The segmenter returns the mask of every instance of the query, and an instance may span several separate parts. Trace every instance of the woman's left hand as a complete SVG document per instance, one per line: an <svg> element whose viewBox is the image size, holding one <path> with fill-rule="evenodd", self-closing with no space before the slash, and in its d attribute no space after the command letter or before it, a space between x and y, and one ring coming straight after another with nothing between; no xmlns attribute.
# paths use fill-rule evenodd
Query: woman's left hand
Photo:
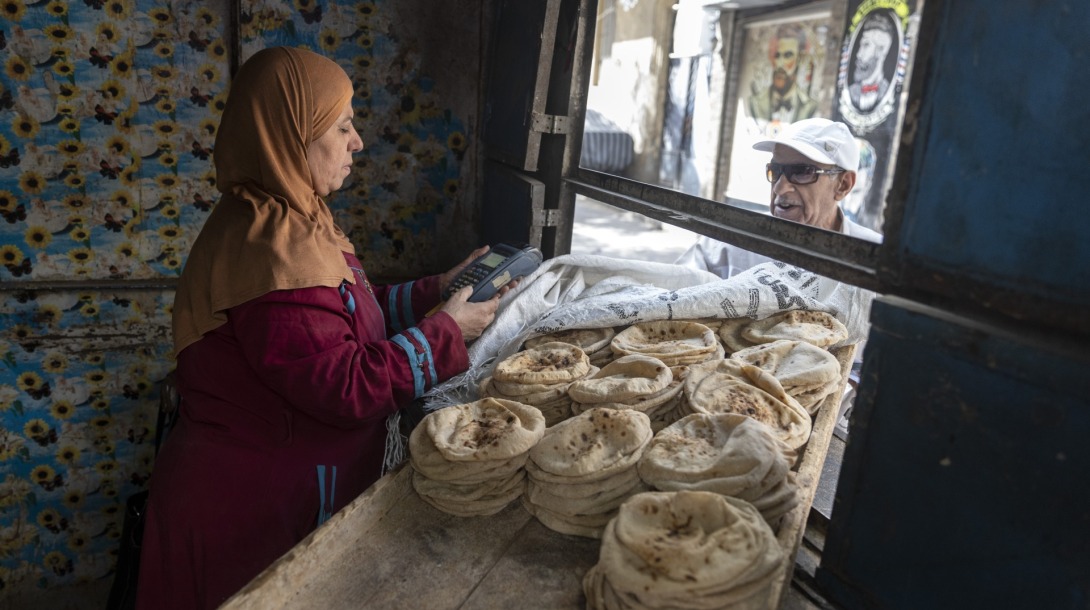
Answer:
<svg viewBox="0 0 1090 610"><path fill-rule="evenodd" d="M490 246L481 246L470 253L468 257L448 271L440 275L440 294L445 294L448 288L461 271L465 269L471 263L479 257L485 254L490 250Z"/></svg>

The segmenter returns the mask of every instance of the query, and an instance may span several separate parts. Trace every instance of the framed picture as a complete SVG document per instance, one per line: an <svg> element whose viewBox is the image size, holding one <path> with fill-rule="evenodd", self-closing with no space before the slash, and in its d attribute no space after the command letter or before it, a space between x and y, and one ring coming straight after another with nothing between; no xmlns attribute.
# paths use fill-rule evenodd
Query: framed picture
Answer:
<svg viewBox="0 0 1090 610"><path fill-rule="evenodd" d="M735 123L731 140L730 165L726 195L728 199L735 199L767 205L770 190L763 174L768 154L752 150L753 143L779 132L784 126L799 120L814 117L829 117L835 92L835 83L827 61L838 53L837 37L829 34L838 30L831 22L831 12L827 9L803 12L789 11L741 23L741 52L735 100Z"/></svg>

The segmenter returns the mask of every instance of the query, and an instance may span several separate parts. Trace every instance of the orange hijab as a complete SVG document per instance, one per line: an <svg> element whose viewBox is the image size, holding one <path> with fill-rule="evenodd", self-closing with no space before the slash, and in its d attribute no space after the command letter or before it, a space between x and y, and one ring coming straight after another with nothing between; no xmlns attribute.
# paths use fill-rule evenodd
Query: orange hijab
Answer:
<svg viewBox="0 0 1090 610"><path fill-rule="evenodd" d="M226 310L272 291L317 286L337 286L344 280L355 283L341 252L355 253L352 244L336 225L327 204L315 193L307 160L307 146L330 128L352 98L353 88L347 75L334 61L309 51L285 47L261 50L245 63L234 78L215 142L214 157L220 199L196 239L180 279L173 311L173 332L175 355L227 320Z"/></svg>

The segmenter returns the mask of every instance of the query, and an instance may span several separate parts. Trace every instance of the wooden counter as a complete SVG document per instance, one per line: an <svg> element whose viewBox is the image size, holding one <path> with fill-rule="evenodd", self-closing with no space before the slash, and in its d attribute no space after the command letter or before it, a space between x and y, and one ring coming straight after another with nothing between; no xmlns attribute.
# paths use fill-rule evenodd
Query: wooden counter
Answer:
<svg viewBox="0 0 1090 610"><path fill-rule="evenodd" d="M493 517L457 517L439 511L420 499L411 486L412 468L407 465L386 476L278 560L220 608L266 610L278 608L331 610L339 608L457 610L512 609L573 610L585 608L581 582L584 574L598 559L599 540L557 533L540 524L516 501ZM824 401L814 421L812 434L797 463L800 504L784 517L778 537L788 557L774 588L774 607L779 607L790 584L791 573L832 434L855 346L834 351L842 367L841 388Z"/></svg>

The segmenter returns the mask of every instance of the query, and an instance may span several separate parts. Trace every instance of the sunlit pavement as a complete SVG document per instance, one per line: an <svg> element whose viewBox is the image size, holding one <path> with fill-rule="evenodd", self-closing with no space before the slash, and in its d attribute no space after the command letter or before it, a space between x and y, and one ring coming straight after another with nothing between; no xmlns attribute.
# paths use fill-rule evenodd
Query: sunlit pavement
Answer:
<svg viewBox="0 0 1090 610"><path fill-rule="evenodd" d="M667 263L673 263L696 239L696 233L674 226L656 221L580 196L576 200L571 253L576 254L593 254L628 259Z"/></svg>

